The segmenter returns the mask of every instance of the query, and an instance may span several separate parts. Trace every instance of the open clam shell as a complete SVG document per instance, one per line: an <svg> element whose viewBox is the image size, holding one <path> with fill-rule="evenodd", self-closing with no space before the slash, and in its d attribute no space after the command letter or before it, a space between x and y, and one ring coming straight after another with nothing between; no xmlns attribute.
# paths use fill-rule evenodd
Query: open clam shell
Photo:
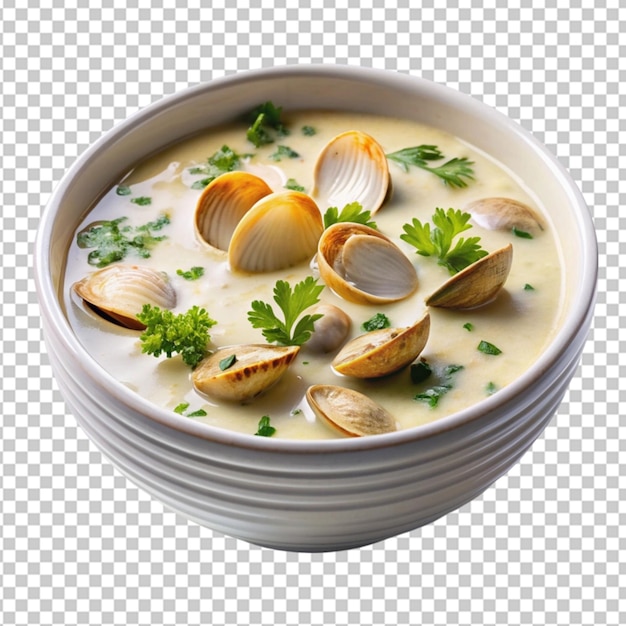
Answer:
<svg viewBox="0 0 626 626"><path fill-rule="evenodd" d="M474 222L481 227L491 230L511 230L515 228L533 235L539 234L544 228L540 219L536 212L527 205L517 200L504 197L488 197L468 203L464 208L466 212L470 213Z"/></svg>
<svg viewBox="0 0 626 626"><path fill-rule="evenodd" d="M202 360L192 374L193 385L198 391L216 399L239 402L249 401L274 385L285 373L299 351L299 346L275 346L267 344L250 344L222 348Z"/></svg>
<svg viewBox="0 0 626 626"><path fill-rule="evenodd" d="M269 272L293 266L312 257L315 253L319 239L323 231L323 224L321 214L316 204L309 195L297 191L286 191L273 193L262 198L244 215L237 225L233 233L228 250L228 257L231 269L249 272Z"/></svg>
<svg viewBox="0 0 626 626"><path fill-rule="evenodd" d="M194 217L194 221L196 233L200 240L214 247L224 251L228 249L233 233L242 218L258 200L272 193L272 189L260 178L252 173L240 171L235 171L222 174L207 185L198 199Z"/></svg>
<svg viewBox="0 0 626 626"><path fill-rule="evenodd" d="M141 330L146 328L135 316L141 312L144 304L170 309L176 306L176 293L165 273L141 266L122 264L114 264L94 272L72 285L73 290L98 313L130 329Z"/></svg>
<svg viewBox="0 0 626 626"><path fill-rule="evenodd" d="M418 282L415 268L406 255L389 239L379 231L360 224L346 222L335 224L326 229L319 240L317 262L320 275L327 285L340 296L348 300L359 303L385 303L405 299L417 289Z"/></svg>
<svg viewBox="0 0 626 626"><path fill-rule="evenodd" d="M363 394L352 389L331 385L312 385L306 392L307 400L316 416L324 421L343 434L354 437L381 434L397 430L397 424L394 418L386 409Z"/></svg>
<svg viewBox="0 0 626 626"><path fill-rule="evenodd" d="M512 262L513 248L512 244L508 244L473 263L450 278L438 289L426 299L426 305L435 307L464 310L480 307L493 301L503 287L508 277Z"/></svg>
<svg viewBox="0 0 626 626"><path fill-rule="evenodd" d="M404 328L387 328L368 332L358 336L344 346L336 356L332 363L333 368L338 372L344 375L359 378L378 378L394 373L413 362L423 350L428 340L430 329L430 316L427 311L423 317L410 327Z"/></svg>
<svg viewBox="0 0 626 626"><path fill-rule="evenodd" d="M390 178L387 158L381 146L368 134L355 130L342 133L333 138L322 150L317 160L314 172L314 187L312 193L322 208L334 206L340 209L348 203L359 202L364 210L368 210L373 214L379 209L390 191Z"/></svg>

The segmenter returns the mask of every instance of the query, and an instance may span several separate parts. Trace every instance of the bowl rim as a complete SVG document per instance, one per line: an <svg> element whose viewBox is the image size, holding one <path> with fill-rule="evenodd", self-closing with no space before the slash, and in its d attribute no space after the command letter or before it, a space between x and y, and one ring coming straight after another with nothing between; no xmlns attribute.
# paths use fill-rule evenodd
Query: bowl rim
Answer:
<svg viewBox="0 0 626 626"><path fill-rule="evenodd" d="M166 96L136 112L104 133L75 160L53 191L43 212L34 247L34 271L36 288L43 315L49 323L48 327L81 364L83 371L110 394L146 418L188 435L239 448L286 453L324 453L380 449L430 438L465 425L494 412L511 401L525 388L540 384L542 376L567 352L577 334L589 325L595 301L598 265L597 242L591 214L580 191L567 171L552 153L528 131L499 111L468 95L449 87L418 76L374 68L349 65L314 63L282 65L249 70L212 79ZM580 228L579 233L584 254L578 303L566 314L555 336L528 370L497 393L471 406L423 425L375 436L316 440L304 440L260 437L194 421L151 403L122 384L99 365L79 341L62 309L46 260L50 254L49 246L55 221L61 207L61 201L72 181L90 159L99 153L134 126L206 91L222 90L249 82L282 77L300 77L304 75L374 82L382 86L411 88L426 93L431 97L455 103L481 115L490 117L493 122L523 141L544 161L559 184L568 194Z"/></svg>

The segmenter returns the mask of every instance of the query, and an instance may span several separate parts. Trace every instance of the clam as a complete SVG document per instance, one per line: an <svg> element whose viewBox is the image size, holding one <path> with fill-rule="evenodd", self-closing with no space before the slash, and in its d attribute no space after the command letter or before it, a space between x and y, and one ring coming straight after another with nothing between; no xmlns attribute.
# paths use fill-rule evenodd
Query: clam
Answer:
<svg viewBox="0 0 626 626"><path fill-rule="evenodd" d="M290 267L312 257L315 253L323 228L322 217L317 205L309 195L297 191L286 191L273 193L262 198L241 218L234 231L228 249L228 257L231 269L249 272L268 272Z"/></svg>
<svg viewBox="0 0 626 626"><path fill-rule="evenodd" d="M358 336L346 344L333 360L332 365L336 371L344 375L359 378L376 378L385 376L400 370L415 360L423 350L428 340L430 329L430 316L427 311L423 317L410 327L402 328L388 328L372 331Z"/></svg>
<svg viewBox="0 0 626 626"><path fill-rule="evenodd" d="M203 241L212 246L221 250L227 250L236 227L242 218L258 200L272 193L272 189L260 178L252 173L240 171L235 171L222 174L207 185L199 198L196 206L194 223L197 235Z"/></svg>
<svg viewBox="0 0 626 626"><path fill-rule="evenodd" d="M314 330L312 335L305 345L308 350L320 353L327 353L336 350L345 340L349 332L351 325L351 320L350 316L337 306L330 304L320 304L310 312L314 314L322 314L322 317L314 322Z"/></svg>
<svg viewBox="0 0 626 626"><path fill-rule="evenodd" d="M512 263L512 244L508 244L473 263L450 278L438 289L426 299L426 305L435 307L464 310L480 307L494 300L506 282Z"/></svg>
<svg viewBox="0 0 626 626"><path fill-rule="evenodd" d="M477 225L490 230L505 230L509 231L514 228L535 235L544 229L540 219L533 209L521 202L514 199L503 197L488 197L471 202L465 206L464 210L472 215L472 219Z"/></svg>
<svg viewBox="0 0 626 626"><path fill-rule="evenodd" d="M324 231L318 245L317 262L320 275L327 285L343 298L358 303L385 303L404 299L415 291L418 283L416 271L412 263L394 243L379 231L360 224L346 222L332 225Z"/></svg>
<svg viewBox="0 0 626 626"><path fill-rule="evenodd" d="M379 209L390 191L390 178L387 159L381 146L368 134L358 131L347 131L336 136L324 147L319 156L314 169L314 186L312 194L323 208L334 206L340 209L348 203L359 202L364 210L368 210L373 214Z"/></svg>
<svg viewBox="0 0 626 626"><path fill-rule="evenodd" d="M136 315L140 313L144 304L148 304L162 308L170 309L176 306L176 293L165 273L146 267L121 264L115 264L93 272L72 286L73 290L98 313L128 328L142 330L146 326L137 320Z"/></svg>
<svg viewBox="0 0 626 626"><path fill-rule="evenodd" d="M397 430L396 421L388 411L365 395L354 390L338 386L321 384L310 386L306 393L307 400L316 416L328 423L342 434L353 437L380 434Z"/></svg>
<svg viewBox="0 0 626 626"><path fill-rule="evenodd" d="M299 351L300 346L275 346L267 344L248 344L222 348L201 361L192 374L192 381L195 388L208 396L221 400L244 402L249 401L274 385L285 373Z"/></svg>

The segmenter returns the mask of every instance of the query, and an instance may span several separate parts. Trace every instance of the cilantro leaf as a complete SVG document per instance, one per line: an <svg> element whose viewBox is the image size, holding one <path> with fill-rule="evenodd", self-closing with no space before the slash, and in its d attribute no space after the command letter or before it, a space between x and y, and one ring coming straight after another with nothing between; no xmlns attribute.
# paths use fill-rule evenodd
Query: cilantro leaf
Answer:
<svg viewBox="0 0 626 626"><path fill-rule="evenodd" d="M276 107L270 100L254 108L247 117L251 125L247 130L246 138L258 148L264 145L273 143L276 137L285 136L289 134L288 130L281 121L282 107Z"/></svg>
<svg viewBox="0 0 626 626"><path fill-rule="evenodd" d="M475 164L467 158L453 158L435 168L427 164L431 161L443 159L443 155L437 146L431 145L420 145L413 147L405 148L386 155L388 159L396 162L403 171L408 172L411 166L419 167L436 175L447 185L454 188L468 187L468 180L474 180L474 172L471 166Z"/></svg>
<svg viewBox="0 0 626 626"><path fill-rule="evenodd" d="M142 352L158 357L164 352L169 359L175 353L179 353L186 364L194 368L205 356L210 338L208 330L218 322L210 318L206 310L195 305L185 313L175 314L169 310L146 304L136 318L147 327L139 338L142 345Z"/></svg>
<svg viewBox="0 0 626 626"><path fill-rule="evenodd" d="M354 202L346 204L340 212L337 207L329 207L324 214L323 218L324 224L324 229L336 223L343 222L350 222L359 223L375 229L377 228L376 222L370 220L371 216L371 210L364 211L360 202Z"/></svg>
<svg viewBox="0 0 626 626"><path fill-rule="evenodd" d="M307 308L319 302L319 295L325 286L319 285L313 277L309 276L292 288L288 282L281 280L277 281L273 290L275 302L282 312L284 321L277 317L271 305L258 299L251 303L251 309L248 313L248 319L254 328L262 329L262 333L268 342L274 342L284 345L301 345L309 339L313 331L313 323L321 318L322 314L307 314L298 319Z"/></svg>
<svg viewBox="0 0 626 626"><path fill-rule="evenodd" d="M450 208L446 213L442 208L437 208L432 218L435 227L431 230L430 223L422 223L415 217L410 224L405 224L400 238L416 248L416 252L423 256L436 256L439 264L448 269L451 275L456 273L488 254L479 244L480 237L460 238L451 249L453 238L472 227L468 222L472 215Z"/></svg>

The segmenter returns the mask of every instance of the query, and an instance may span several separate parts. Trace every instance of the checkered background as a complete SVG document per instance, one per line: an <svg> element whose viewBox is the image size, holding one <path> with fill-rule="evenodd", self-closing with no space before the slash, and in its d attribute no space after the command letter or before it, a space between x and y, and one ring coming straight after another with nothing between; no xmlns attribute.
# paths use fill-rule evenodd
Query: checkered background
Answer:
<svg viewBox="0 0 626 626"><path fill-rule="evenodd" d="M151 8L137 0L90 2L83 0L2 0L0 31L2 316L2 390L0 506L0 624L9 625L261 624L616 625L626 623L626 443L620 417L626 398L618 384L624 372L623 314L617 309L626 302L618 236L626 222L618 213L626 204L622 158L626 158L625 44L626 17L617 0L582 1L533 3L529 0L470 1L352 0L348 3L317 0L251 2L154 0ZM246 69L300 62L323 62L370 66L421 76L471 94L521 123L549 147L572 173L596 220L600 251L599 295L594 324L577 376L551 425L518 466L475 501L429 526L357 551L322 554L294 554L258 548L198 526L165 509L122 477L84 436L58 394L41 337L30 255L41 212L54 186L77 156L104 132L140 108L184 87Z"/></svg>

